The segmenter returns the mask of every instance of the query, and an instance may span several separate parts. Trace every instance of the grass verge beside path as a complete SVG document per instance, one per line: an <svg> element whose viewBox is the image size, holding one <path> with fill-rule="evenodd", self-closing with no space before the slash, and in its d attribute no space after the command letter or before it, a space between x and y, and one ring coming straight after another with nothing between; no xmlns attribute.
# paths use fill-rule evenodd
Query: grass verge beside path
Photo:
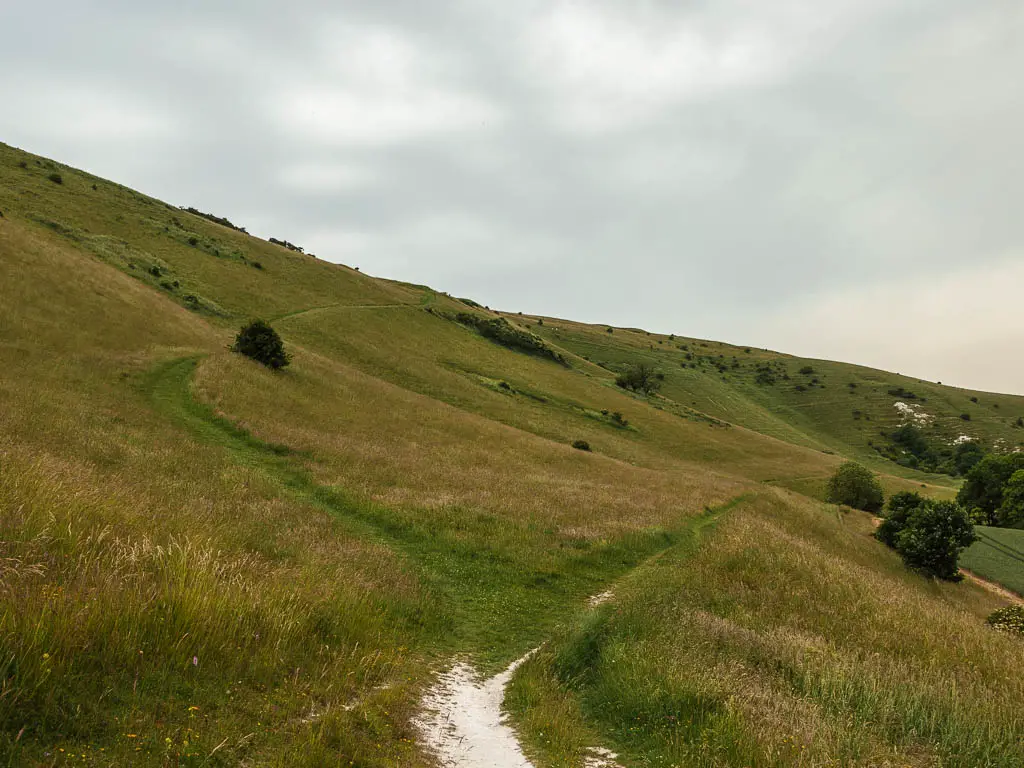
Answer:
<svg viewBox="0 0 1024 768"><path fill-rule="evenodd" d="M679 533L673 546L655 554L616 585L609 601L587 609L573 622L566 625L561 633L520 667L508 688L505 704L517 724L524 747L540 766L582 765L594 746L608 746L608 735L620 722L610 708L587 701L577 693L598 659L602 637L612 617L621 612L617 605L617 596L662 561L682 562L695 553L703 536L708 534L724 514L749 500L750 495L743 495L692 518ZM636 727L636 720L621 721L629 728Z"/></svg>
<svg viewBox="0 0 1024 768"><path fill-rule="evenodd" d="M343 520L352 533L375 538L406 558L435 598L423 618L435 627L435 650L443 655L456 652L474 654L481 670L489 675L543 640L572 608L652 555L674 545L679 534L663 530L640 531L597 542L568 538L556 532L468 509L396 510L347 495L343 490L317 483L302 464L312 458L283 446L268 444L218 415L192 395L190 381L202 358L190 357L163 363L143 381L158 409L204 442L223 446L240 463L259 468L278 483L284 493Z"/></svg>
<svg viewBox="0 0 1024 768"><path fill-rule="evenodd" d="M1024 764L1024 719L1019 712L1024 690L1020 641L989 629L982 619L995 601L980 597L969 584L937 584L907 571L893 554L869 537L870 522L784 491L766 488L720 521L698 549L690 538L622 581L615 598L545 646L514 679L507 703L538 766L581 765L584 747L597 744L618 752L624 764L642 766L759 766L882 765L1010 768Z"/></svg>

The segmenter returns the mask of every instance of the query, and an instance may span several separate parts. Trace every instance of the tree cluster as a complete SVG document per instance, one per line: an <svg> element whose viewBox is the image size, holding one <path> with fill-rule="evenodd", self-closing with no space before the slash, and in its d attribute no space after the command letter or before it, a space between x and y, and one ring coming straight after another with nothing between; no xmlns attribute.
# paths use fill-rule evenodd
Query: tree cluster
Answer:
<svg viewBox="0 0 1024 768"><path fill-rule="evenodd" d="M956 502L929 500L913 492L900 492L891 497L887 506L887 515L875 533L878 539L899 552L908 566L927 575L947 580L960 580L958 560L961 552L976 540L973 523L965 510Z"/></svg>
<svg viewBox="0 0 1024 768"><path fill-rule="evenodd" d="M981 459L967 472L966 479L957 496L958 503L966 509L977 522L1002 527L1024 527L1024 452L1003 455L991 454Z"/></svg>

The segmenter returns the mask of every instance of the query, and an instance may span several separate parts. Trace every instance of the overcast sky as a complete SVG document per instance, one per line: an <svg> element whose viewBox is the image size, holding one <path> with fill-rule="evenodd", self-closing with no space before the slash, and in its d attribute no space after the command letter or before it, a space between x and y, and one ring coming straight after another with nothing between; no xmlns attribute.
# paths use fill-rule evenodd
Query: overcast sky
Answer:
<svg viewBox="0 0 1024 768"><path fill-rule="evenodd" d="M255 233L295 241L323 258L358 266L368 273L419 282L496 307L699 336L872 365L950 384L1024 393L1024 6L1019 0L754 0L512 2L395 0L276 2L37 0L0 6L0 140L91 171L171 202L224 215Z"/></svg>

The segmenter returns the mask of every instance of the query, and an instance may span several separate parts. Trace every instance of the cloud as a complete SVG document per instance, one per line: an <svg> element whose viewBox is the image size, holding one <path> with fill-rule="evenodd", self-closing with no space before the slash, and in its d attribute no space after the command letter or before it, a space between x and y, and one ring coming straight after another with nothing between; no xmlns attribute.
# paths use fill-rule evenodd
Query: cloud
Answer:
<svg viewBox="0 0 1024 768"><path fill-rule="evenodd" d="M299 164L286 166L280 170L278 177L282 185L290 191L301 194L313 194L320 195L364 189L375 182L374 176L367 169L342 163L307 162Z"/></svg>
<svg viewBox="0 0 1024 768"><path fill-rule="evenodd" d="M415 44L411 38L392 29L364 25L334 24L321 42L323 69L314 82L293 85L273 94L266 104L267 112L289 132L300 138L330 145L389 144L419 139L429 135L448 134L492 127L501 120L501 111L482 95L459 90L456 84L447 81L442 68L431 54Z"/></svg>
<svg viewBox="0 0 1024 768"><path fill-rule="evenodd" d="M1024 392L1024 376L1010 362L988 365L973 350L997 361L1007 326L1024 326L1024 304L1005 294L1024 241L1019 205L1024 189L1020 147L1024 110L1012 73L1024 69L1020 14L1011 0L831 0L827 2L728 0L718 2L525 0L515 3L297 0L286 10L268 0L163 4L53 0L45 5L10 4L0 10L6 45L0 50L0 138L88 169L171 201L213 211L260 233L302 243L320 256L357 264L366 272L425 283L497 306L840 357ZM903 286L935 301L913 306L928 323L893 314L882 324L872 320ZM928 311L932 306L974 306L968 318ZM855 338L844 334L835 317L862 317ZM986 292L1002 298L1004 316L974 298ZM973 292L958 304L947 292Z"/></svg>

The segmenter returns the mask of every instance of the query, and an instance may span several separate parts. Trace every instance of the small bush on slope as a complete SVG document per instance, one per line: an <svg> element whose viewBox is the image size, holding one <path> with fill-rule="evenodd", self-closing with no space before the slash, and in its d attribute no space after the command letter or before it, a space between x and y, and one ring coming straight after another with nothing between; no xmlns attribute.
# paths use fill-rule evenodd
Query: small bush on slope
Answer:
<svg viewBox="0 0 1024 768"><path fill-rule="evenodd" d="M472 313L460 312L455 315L456 321L464 325L474 328L483 336L505 347L528 354L546 358L567 366L568 363L564 356L554 351L539 337L526 331L514 327L502 317L486 318Z"/></svg>
<svg viewBox="0 0 1024 768"><path fill-rule="evenodd" d="M616 377L616 385L622 388L645 394L653 394L660 389L664 376L657 373L653 367L645 363L640 363L630 366L622 373Z"/></svg>
<svg viewBox="0 0 1024 768"><path fill-rule="evenodd" d="M841 504L873 513L880 511L884 501L884 493L875 475L868 469L854 462L847 462L838 468L829 481L826 498L829 503Z"/></svg>
<svg viewBox="0 0 1024 768"><path fill-rule="evenodd" d="M986 620L989 625L998 630L1014 634L1024 635L1024 606L1018 605L1013 605L995 610Z"/></svg>
<svg viewBox="0 0 1024 768"><path fill-rule="evenodd" d="M290 359L284 348L283 342L275 330L268 324L261 320L255 320L246 325L239 331L232 349L274 370L278 370L289 365Z"/></svg>

